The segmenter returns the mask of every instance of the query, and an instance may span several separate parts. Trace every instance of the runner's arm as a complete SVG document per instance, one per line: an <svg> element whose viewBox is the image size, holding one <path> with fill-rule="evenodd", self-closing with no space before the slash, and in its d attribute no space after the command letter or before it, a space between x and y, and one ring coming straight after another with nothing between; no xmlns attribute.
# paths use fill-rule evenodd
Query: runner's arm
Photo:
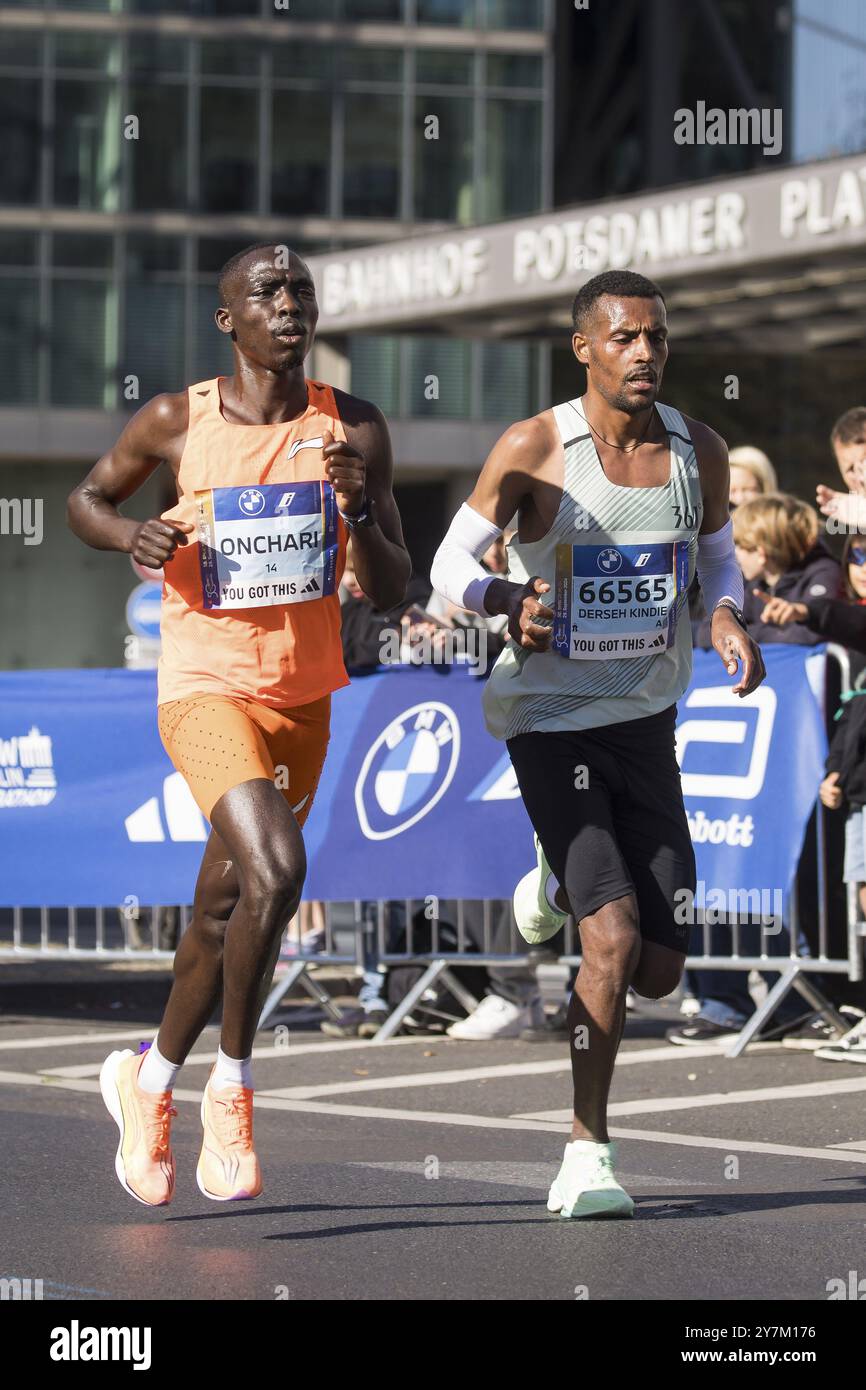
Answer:
<svg viewBox="0 0 866 1390"><path fill-rule="evenodd" d="M741 674L732 691L741 697L748 695L762 682L766 674L760 648L740 624L726 599L730 599L741 609L744 591L742 575L736 562L729 504L729 469L727 445L723 439L706 425L689 420L688 425L695 447L704 504L704 515L698 539L698 574L711 624L711 640L729 675Z"/></svg>
<svg viewBox="0 0 866 1390"><path fill-rule="evenodd" d="M542 463L551 446L549 433L539 416L513 424L498 441L485 462L470 498L459 510L434 559L431 575L434 588L458 605L485 616L505 614L509 617L508 631L514 641L532 651L544 651L551 643L553 612L536 598L550 587L535 576L525 586L490 575L479 562L481 556L531 496L534 469Z"/></svg>
<svg viewBox="0 0 866 1390"><path fill-rule="evenodd" d="M144 563L163 562L179 544L187 542L184 530L156 519L143 523L120 515L119 506L137 491L166 458L178 453L188 425L188 403L185 393L158 395L138 411L127 424L113 448L103 455L68 498L67 519L70 529L83 541L94 548L125 551L133 554ZM142 553L136 554L140 541L144 547Z"/></svg>
<svg viewBox="0 0 866 1390"><path fill-rule="evenodd" d="M366 595L380 611L386 612L398 605L404 598L412 567L403 535L401 520L393 493L393 453L387 424L381 411L373 405L339 393L341 414L348 439L348 450L338 442L328 456L330 460L344 462L343 471L360 466L362 475L362 495L375 504L377 524L369 527L359 526L352 531L352 547L357 581Z"/></svg>

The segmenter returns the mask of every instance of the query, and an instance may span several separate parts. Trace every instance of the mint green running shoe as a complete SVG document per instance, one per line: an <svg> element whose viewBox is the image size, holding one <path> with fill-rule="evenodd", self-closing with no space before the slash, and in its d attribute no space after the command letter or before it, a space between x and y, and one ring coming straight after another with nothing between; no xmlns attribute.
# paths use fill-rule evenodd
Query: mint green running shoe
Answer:
<svg viewBox="0 0 866 1390"><path fill-rule="evenodd" d="M611 1142L605 1143L577 1140L567 1144L559 1173L551 1186L547 1204L547 1210L564 1218L595 1217L631 1217L634 1213L634 1202L617 1181L614 1173L615 1145Z"/></svg>
<svg viewBox="0 0 866 1390"><path fill-rule="evenodd" d="M513 905L516 923L522 937L531 945L538 945L548 940L561 930L569 916L551 906L547 898L546 887L548 879L553 876L537 835L533 835L538 865L521 879L514 890Z"/></svg>

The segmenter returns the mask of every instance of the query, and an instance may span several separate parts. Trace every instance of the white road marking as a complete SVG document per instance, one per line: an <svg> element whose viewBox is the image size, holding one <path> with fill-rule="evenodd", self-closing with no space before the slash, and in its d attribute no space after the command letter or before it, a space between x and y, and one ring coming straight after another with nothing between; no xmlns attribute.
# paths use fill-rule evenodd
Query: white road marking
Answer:
<svg viewBox="0 0 866 1390"><path fill-rule="evenodd" d="M429 1086L511 1077L571 1073L571 1060L567 1057L553 1060L485 1066L458 1069L409 1073L369 1079L271 1089L259 1093L287 1099L309 1099L320 1096L393 1089L419 1090ZM617 1067L649 1062L687 1060L683 1054L669 1046L664 1048L635 1049L620 1053L617 1059ZM712 1055L721 1055L716 1044L689 1049L688 1057Z"/></svg>
<svg viewBox="0 0 866 1390"><path fill-rule="evenodd" d="M829 1145L830 1148L866 1151L866 1139L856 1141L849 1141L842 1143Z"/></svg>
<svg viewBox="0 0 866 1390"><path fill-rule="evenodd" d="M807 1083L719 1093L705 1093L688 1096L666 1097L611 1103L608 1108L608 1116L615 1116L662 1113L671 1111L745 1104L774 1100L793 1100L866 1091L866 1079L842 1079L835 1082ZM539 1112L520 1112L519 1118L566 1122L571 1120L572 1111L559 1109Z"/></svg>
<svg viewBox="0 0 866 1390"><path fill-rule="evenodd" d="M487 1129L567 1133L570 1124L516 1118L501 1118L458 1113L420 1111L348 1105L286 1099L257 1092L255 1103L257 1109L272 1109L300 1113ZM830 1148L809 1148L765 1143L713 1138L675 1133L613 1128L609 1131L613 1138L688 1147L702 1147L726 1151L798 1157L850 1163L862 1167L862 1154ZM55 1079L28 1074L0 1072L0 1084L25 1085L46 1085L65 1090L93 1093L99 1093L99 1082L87 1079ZM172 1099L200 1106L201 1092L175 1088Z"/></svg>
<svg viewBox="0 0 866 1390"><path fill-rule="evenodd" d="M370 1040L331 1040L320 1043L292 1044L291 1037L287 1046L273 1045L254 1049L251 1055L254 1060L285 1058L291 1059L300 1055L370 1048ZM40 1068L40 1074L74 1078L98 1075L102 1061L94 1063L88 1063ZM191 1054L183 1064L185 1069L192 1066L212 1066L217 1060L216 1052ZM430 1037L413 1036L390 1039L380 1047L390 1047L431 1041ZM116 1033L115 1037L120 1038L124 1036Z"/></svg>
<svg viewBox="0 0 866 1390"><path fill-rule="evenodd" d="M149 1040L151 1036L150 1027L146 1025L134 1030L107 1032L94 1032L65 1035L59 1033L52 1036L42 1036L34 1038L23 1038L5 1039L0 1042L0 1050L26 1050L32 1048L45 1048L54 1046L62 1049L67 1046L91 1043L106 1043L136 1039L143 1041Z"/></svg>

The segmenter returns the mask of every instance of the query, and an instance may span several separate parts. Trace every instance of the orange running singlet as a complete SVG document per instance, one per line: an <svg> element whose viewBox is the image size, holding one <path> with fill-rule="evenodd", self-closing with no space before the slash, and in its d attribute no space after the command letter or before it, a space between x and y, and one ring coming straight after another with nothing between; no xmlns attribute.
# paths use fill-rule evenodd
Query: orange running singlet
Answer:
<svg viewBox="0 0 866 1390"><path fill-rule="evenodd" d="M337 514L335 493L325 478L322 435L327 428L338 441L346 438L330 385L308 379L308 409L297 419L274 425L237 425L223 418L218 378L189 387L189 428L177 478L179 501L162 519L192 522L197 529L166 564L161 619L162 652L158 672L159 705L206 693L241 697L278 710L310 703L349 683L342 658L338 588L345 563L346 527Z"/></svg>

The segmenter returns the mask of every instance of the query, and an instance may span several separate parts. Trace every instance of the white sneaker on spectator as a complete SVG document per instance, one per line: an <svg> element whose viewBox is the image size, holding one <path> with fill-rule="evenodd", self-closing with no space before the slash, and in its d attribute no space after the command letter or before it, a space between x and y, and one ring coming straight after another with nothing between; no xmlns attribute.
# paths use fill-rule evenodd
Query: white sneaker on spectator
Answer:
<svg viewBox="0 0 866 1390"><path fill-rule="evenodd" d="M857 1063L866 1063L866 1017L864 1017L845 1035L834 1042L822 1046L814 1052L814 1056L821 1060Z"/></svg>
<svg viewBox="0 0 866 1390"><path fill-rule="evenodd" d="M487 1041L496 1039L517 1037L523 1029L541 1027L544 1022L544 1013L540 996L535 996L530 1004L522 1007L496 994L489 994L482 999L474 1011L465 1019L451 1025L447 1030L447 1036L458 1040Z"/></svg>

